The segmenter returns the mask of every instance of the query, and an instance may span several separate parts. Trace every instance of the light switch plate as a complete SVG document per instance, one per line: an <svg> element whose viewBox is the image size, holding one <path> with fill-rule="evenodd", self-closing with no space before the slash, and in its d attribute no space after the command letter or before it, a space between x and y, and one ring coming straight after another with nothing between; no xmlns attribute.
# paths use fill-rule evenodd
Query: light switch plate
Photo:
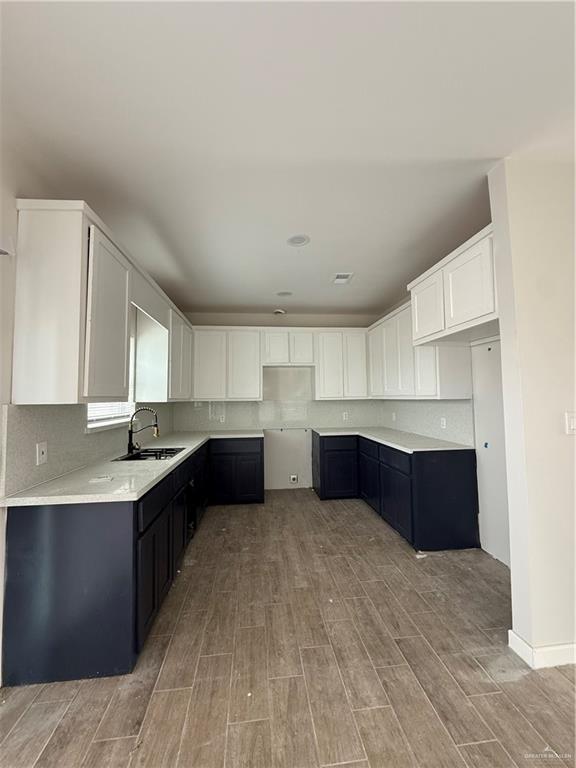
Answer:
<svg viewBox="0 0 576 768"><path fill-rule="evenodd" d="M446 429L447 426L447 422L445 417L441 417L440 421L440 425L441 429Z"/></svg>
<svg viewBox="0 0 576 768"><path fill-rule="evenodd" d="M576 412L565 411L565 428L566 434L571 435L576 435Z"/></svg>
<svg viewBox="0 0 576 768"><path fill-rule="evenodd" d="M48 458L47 446L47 442L41 442L36 444L36 467L46 463Z"/></svg>

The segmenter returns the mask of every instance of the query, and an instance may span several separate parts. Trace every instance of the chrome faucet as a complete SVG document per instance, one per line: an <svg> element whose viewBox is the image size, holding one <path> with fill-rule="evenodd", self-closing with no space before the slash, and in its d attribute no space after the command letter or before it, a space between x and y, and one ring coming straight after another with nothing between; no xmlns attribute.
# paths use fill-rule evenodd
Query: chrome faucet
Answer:
<svg viewBox="0 0 576 768"><path fill-rule="evenodd" d="M140 445L136 442L133 441L133 435L148 428L153 428L154 437L158 437L160 433L158 425L158 416L156 411L149 407L139 407L134 412L129 421L128 436L128 446L127 453L131 454L140 449ZM154 416L154 423L147 425L138 429L133 429L133 422L135 415L142 411L150 411Z"/></svg>

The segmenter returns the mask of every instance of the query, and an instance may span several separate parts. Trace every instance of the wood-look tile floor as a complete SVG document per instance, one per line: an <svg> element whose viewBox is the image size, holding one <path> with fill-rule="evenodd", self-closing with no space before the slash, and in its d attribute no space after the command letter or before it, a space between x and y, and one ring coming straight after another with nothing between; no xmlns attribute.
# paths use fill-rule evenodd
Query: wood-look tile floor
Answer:
<svg viewBox="0 0 576 768"><path fill-rule="evenodd" d="M510 620L509 571L480 550L444 552L420 557L362 501L320 502L310 490L268 492L265 505L210 508L180 570L132 675L0 690L0 768L317 768L321 766L368 768L548 768L574 765L574 666L532 671L505 647Z"/></svg>

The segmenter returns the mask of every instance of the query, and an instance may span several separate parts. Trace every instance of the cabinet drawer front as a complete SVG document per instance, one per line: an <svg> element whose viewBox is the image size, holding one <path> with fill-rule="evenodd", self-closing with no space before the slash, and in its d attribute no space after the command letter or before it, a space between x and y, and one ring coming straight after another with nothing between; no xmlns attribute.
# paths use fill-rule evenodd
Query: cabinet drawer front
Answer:
<svg viewBox="0 0 576 768"><path fill-rule="evenodd" d="M191 456L179 465L174 471L174 490L177 491L187 485L193 477L196 463L195 457Z"/></svg>
<svg viewBox="0 0 576 768"><path fill-rule="evenodd" d="M139 533L145 530L158 516L162 510L170 501L174 494L174 484L175 478L173 472L153 488L138 502L138 529Z"/></svg>
<svg viewBox="0 0 576 768"><path fill-rule="evenodd" d="M233 454L256 453L262 452L263 448L263 438L232 438L230 439L212 439L210 442L210 449L212 454Z"/></svg>
<svg viewBox="0 0 576 768"><path fill-rule="evenodd" d="M411 474L411 455L383 445L379 445L379 458L380 462L396 469L405 474Z"/></svg>
<svg viewBox="0 0 576 768"><path fill-rule="evenodd" d="M359 436L358 441L358 446L361 453L377 458L378 458L378 451L379 447L378 443L368 439Z"/></svg>
<svg viewBox="0 0 576 768"><path fill-rule="evenodd" d="M322 437L321 440L322 449L325 451L340 450L351 450L355 451L357 448L357 436L336 436L332 437Z"/></svg>

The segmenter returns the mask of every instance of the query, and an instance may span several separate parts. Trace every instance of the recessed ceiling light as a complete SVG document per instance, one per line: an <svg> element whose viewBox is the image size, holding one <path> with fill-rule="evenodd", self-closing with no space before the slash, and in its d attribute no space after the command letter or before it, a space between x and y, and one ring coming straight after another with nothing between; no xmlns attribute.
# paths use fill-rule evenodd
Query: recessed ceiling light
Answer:
<svg viewBox="0 0 576 768"><path fill-rule="evenodd" d="M333 283L337 285L343 285L349 283L352 278L354 273L340 272L342 273L336 273L333 278Z"/></svg>
<svg viewBox="0 0 576 768"><path fill-rule="evenodd" d="M305 234L298 234L292 236L287 240L287 244L293 247L301 247L307 245L310 241L310 237Z"/></svg>
<svg viewBox="0 0 576 768"><path fill-rule="evenodd" d="M278 315L284 315L286 314L286 310L279 308L277 308L273 310L273 314Z"/></svg>
<svg viewBox="0 0 576 768"><path fill-rule="evenodd" d="M276 293L277 296L282 297L286 297L291 296L293 295L291 291L280 291Z"/></svg>

